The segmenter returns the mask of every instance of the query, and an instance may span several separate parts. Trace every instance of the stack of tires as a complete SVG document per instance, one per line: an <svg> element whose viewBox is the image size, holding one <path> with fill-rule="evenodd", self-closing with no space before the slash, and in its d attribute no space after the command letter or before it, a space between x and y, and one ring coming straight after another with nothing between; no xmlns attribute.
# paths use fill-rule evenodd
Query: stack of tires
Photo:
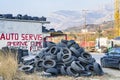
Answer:
<svg viewBox="0 0 120 80"><path fill-rule="evenodd" d="M41 70L45 72L45 73L49 73L51 75L67 75L76 77L80 76L84 76L99 75L103 75L103 71L101 67L95 60L88 52L84 52L86 51L81 47L73 40L68 41L66 40L60 40L62 41L57 44L56 44L52 42L47 42L47 48L43 49L38 55L36 55L35 59L31 61L26 61L28 63L25 63L25 60L24 62L24 67L23 65L21 69L21 70L26 72L27 74L30 70L30 73L36 71L34 70L38 71L42 71ZM28 69L28 66L29 64L30 67ZM27 65L26 67L25 65L26 65ZM32 69L31 67L32 65Z"/></svg>

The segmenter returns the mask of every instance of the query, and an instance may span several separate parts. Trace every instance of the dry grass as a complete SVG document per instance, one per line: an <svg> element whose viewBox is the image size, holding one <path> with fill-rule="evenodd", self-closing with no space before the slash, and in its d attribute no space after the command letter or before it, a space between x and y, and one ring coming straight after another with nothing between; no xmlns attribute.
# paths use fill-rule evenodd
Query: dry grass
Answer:
<svg viewBox="0 0 120 80"><path fill-rule="evenodd" d="M6 80L13 80L13 79L16 74L18 65L17 66L17 61L11 53L7 54L9 55L4 55L2 54L4 53L0 52L0 76L1 76Z"/></svg>
<svg viewBox="0 0 120 80"><path fill-rule="evenodd" d="M20 79L16 78L16 80L118 80L120 79L118 78L114 78L113 76L113 78L107 75L102 76L98 76L84 77L76 77L78 78L68 76L64 76L50 77L45 77L34 74L30 75L22 74L21 77L18 78Z"/></svg>

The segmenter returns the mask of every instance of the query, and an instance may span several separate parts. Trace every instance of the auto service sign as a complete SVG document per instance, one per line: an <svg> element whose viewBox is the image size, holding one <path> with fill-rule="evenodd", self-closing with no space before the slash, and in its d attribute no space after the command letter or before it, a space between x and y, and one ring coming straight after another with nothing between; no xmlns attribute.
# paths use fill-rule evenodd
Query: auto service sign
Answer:
<svg viewBox="0 0 120 80"><path fill-rule="evenodd" d="M42 47L43 42L41 41L43 41L42 32L42 28L40 23L32 22L27 22L11 21L0 21L0 48L7 46L10 47L25 47L30 51L36 51L41 49Z"/></svg>

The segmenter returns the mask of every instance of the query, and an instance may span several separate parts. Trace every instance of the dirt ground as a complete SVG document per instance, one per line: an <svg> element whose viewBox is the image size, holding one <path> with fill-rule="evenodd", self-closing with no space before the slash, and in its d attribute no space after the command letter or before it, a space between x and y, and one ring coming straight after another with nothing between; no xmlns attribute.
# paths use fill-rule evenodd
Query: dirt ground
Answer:
<svg viewBox="0 0 120 80"><path fill-rule="evenodd" d="M47 77L39 75L41 73L36 73L38 74L26 75L21 76L21 79L19 76L19 79L17 78L13 80L120 80L120 77L119 76L115 76L110 74L105 73L103 76L97 76L83 77L76 77L78 78L67 76L58 76L52 77L54 76L50 77Z"/></svg>

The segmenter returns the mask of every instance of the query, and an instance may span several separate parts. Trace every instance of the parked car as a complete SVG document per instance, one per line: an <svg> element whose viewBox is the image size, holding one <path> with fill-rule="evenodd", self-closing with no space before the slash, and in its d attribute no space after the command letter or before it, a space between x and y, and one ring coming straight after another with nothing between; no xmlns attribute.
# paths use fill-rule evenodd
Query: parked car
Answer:
<svg viewBox="0 0 120 80"><path fill-rule="evenodd" d="M105 56L102 57L100 61L101 61L101 66L104 67L109 67L116 68L120 69L120 47L116 48L113 48L109 51L106 53L105 52Z"/></svg>

